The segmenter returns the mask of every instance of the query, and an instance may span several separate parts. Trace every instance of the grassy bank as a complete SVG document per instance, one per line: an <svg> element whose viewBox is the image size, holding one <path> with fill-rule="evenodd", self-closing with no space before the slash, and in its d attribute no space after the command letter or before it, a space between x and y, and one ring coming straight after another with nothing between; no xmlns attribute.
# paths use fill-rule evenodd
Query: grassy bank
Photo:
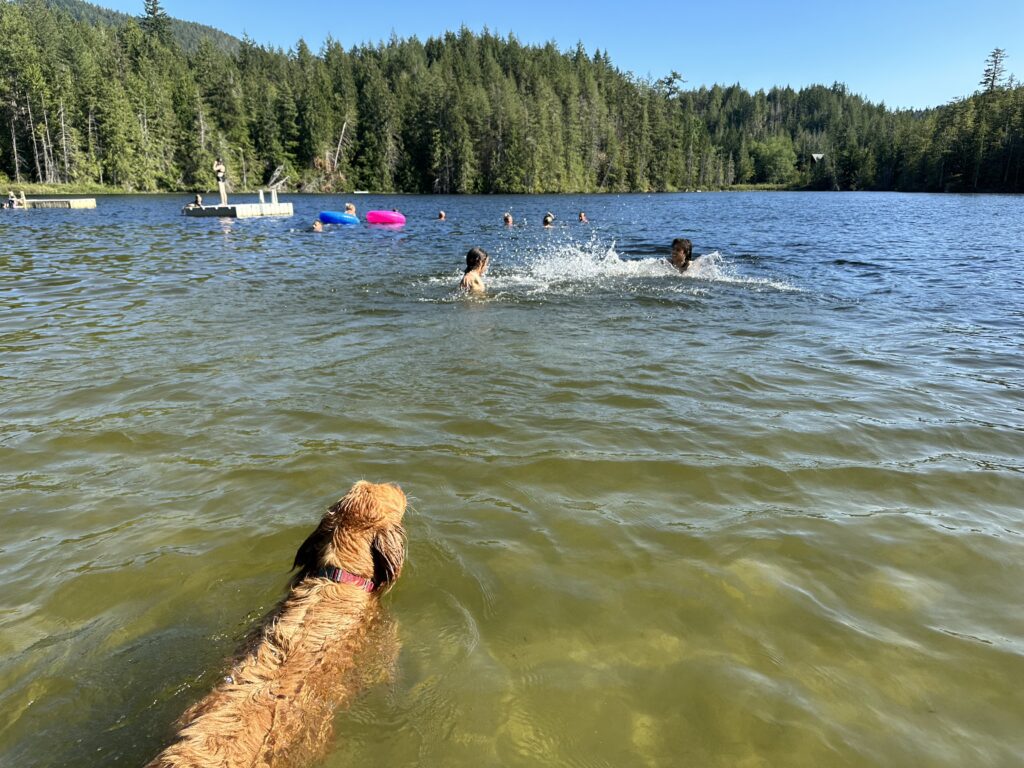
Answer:
<svg viewBox="0 0 1024 768"><path fill-rule="evenodd" d="M13 191L19 196L22 191L28 196L58 196L81 195L110 194L126 194L126 190L120 188L92 183L74 184L49 184L27 183L19 184L13 181L0 179L0 191L5 199L8 191Z"/></svg>

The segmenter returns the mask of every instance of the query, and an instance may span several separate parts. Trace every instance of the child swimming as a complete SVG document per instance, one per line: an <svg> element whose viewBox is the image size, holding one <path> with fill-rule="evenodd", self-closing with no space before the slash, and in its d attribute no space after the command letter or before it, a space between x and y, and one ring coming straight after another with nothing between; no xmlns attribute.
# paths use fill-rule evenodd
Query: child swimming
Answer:
<svg viewBox="0 0 1024 768"><path fill-rule="evenodd" d="M692 243L689 239L683 238L675 238L672 243L672 252L669 261L672 265L681 272L685 272L692 261Z"/></svg>
<svg viewBox="0 0 1024 768"><path fill-rule="evenodd" d="M486 290L482 277L486 272L489 261L489 255L482 248L474 247L466 255L466 268L458 289L471 293L482 293Z"/></svg>

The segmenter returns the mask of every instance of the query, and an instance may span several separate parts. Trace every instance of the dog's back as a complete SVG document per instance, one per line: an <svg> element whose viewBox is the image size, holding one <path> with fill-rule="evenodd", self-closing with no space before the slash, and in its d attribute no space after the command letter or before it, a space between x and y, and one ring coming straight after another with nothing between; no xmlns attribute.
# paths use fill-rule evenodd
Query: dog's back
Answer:
<svg viewBox="0 0 1024 768"><path fill-rule="evenodd" d="M397 486L359 483L325 515L318 528L299 549L295 564L300 570L286 599L270 614L221 683L182 716L175 742L149 764L150 768L225 768L303 764L321 754L330 736L334 710L357 692L352 676L356 655L366 644L368 634L380 615L376 595L398 577L404 560L404 530L400 527L406 499Z"/></svg>

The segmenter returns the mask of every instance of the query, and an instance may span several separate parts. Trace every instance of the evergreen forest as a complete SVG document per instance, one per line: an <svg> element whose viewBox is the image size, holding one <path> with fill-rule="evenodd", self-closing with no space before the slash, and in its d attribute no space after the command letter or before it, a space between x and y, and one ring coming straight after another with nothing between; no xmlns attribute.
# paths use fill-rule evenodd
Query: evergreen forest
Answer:
<svg viewBox="0 0 1024 768"><path fill-rule="evenodd" d="M653 81L618 70L607 51L523 45L514 37L462 29L422 41L414 37L349 47L330 39L315 53L301 40L288 52L169 18L157 0L145 0L138 17L120 15L72 0L0 0L0 183L99 186L130 191L203 190L213 188L213 158L224 157L235 190L270 185L307 192L514 193L664 191L725 188L752 184L821 190L1024 191L1024 89L1006 71L1007 52L997 48L980 67L977 92L932 110L896 111L872 103L839 84L749 92L739 85L689 89L677 71Z"/></svg>

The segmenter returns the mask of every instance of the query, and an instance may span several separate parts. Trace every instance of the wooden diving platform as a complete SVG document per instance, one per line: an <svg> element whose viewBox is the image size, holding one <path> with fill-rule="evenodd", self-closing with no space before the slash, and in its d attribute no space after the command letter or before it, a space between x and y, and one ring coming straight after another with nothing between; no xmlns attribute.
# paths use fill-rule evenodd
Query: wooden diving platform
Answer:
<svg viewBox="0 0 1024 768"><path fill-rule="evenodd" d="M249 218L267 216L292 216L294 212L292 202L278 202L276 190L272 191L270 202L265 202L262 189L259 194L259 203L234 203L226 205L202 205L188 204L182 210L183 215L196 217L237 218Z"/></svg>
<svg viewBox="0 0 1024 768"><path fill-rule="evenodd" d="M96 209L96 198L53 198L51 199L27 199L23 200L25 208L30 209Z"/></svg>

